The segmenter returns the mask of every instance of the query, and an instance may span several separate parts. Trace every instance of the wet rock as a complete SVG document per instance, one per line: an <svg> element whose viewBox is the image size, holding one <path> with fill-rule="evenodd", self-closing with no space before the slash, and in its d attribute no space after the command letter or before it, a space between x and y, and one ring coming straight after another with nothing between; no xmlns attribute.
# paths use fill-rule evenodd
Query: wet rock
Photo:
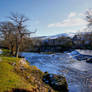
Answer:
<svg viewBox="0 0 92 92"><path fill-rule="evenodd" d="M92 63L92 58L89 58L85 61L88 63Z"/></svg>
<svg viewBox="0 0 92 92"><path fill-rule="evenodd" d="M65 77L58 75L45 73L44 77L43 75L43 80L46 84L50 85L53 89L58 91L59 92L68 92L68 87Z"/></svg>
<svg viewBox="0 0 92 92"><path fill-rule="evenodd" d="M73 58L79 60L79 61L86 60L90 58L92 58L92 56L90 55L81 54L77 51L72 51L70 54Z"/></svg>

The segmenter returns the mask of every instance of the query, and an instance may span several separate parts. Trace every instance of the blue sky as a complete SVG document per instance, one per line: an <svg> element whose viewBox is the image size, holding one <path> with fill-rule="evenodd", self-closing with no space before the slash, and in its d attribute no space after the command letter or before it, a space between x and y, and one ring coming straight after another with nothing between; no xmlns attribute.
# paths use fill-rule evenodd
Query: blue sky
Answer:
<svg viewBox="0 0 92 92"><path fill-rule="evenodd" d="M81 29L87 24L85 20L84 19L84 15L86 10L90 8L92 8L92 0L0 0L0 12L1 10L0 17L0 21L7 20L7 16L9 16L11 12L16 12L21 14L25 14L30 20L28 23L28 27L30 31L37 29L37 33L33 35L36 36L41 36L54 35L62 33L76 32Z"/></svg>

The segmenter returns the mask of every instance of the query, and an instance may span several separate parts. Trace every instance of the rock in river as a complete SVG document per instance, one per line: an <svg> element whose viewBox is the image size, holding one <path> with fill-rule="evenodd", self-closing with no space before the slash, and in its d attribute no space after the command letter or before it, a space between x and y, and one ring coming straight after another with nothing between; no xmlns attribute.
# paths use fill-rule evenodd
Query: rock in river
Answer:
<svg viewBox="0 0 92 92"><path fill-rule="evenodd" d="M44 73L46 74L43 76L43 80L46 84L50 85L53 89L58 91L59 92L68 92L68 87L65 77L59 75L53 74Z"/></svg>
<svg viewBox="0 0 92 92"><path fill-rule="evenodd" d="M89 58L85 61L88 63L92 63L92 58Z"/></svg>

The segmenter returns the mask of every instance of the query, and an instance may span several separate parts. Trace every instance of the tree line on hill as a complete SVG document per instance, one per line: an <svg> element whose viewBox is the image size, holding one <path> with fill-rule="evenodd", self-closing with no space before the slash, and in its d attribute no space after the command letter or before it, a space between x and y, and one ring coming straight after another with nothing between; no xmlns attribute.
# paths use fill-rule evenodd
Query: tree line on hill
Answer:
<svg viewBox="0 0 92 92"><path fill-rule="evenodd" d="M72 37L74 38L64 36L53 39L48 39L50 38L43 40L37 38L36 40L37 40L35 44L34 42L34 48L35 46L34 51L40 51L38 52L43 51L48 51L46 52L51 51L59 51L59 52L72 49L92 49L92 9L91 9L87 11L86 14L86 20L88 23L86 28L81 31L83 32L78 32Z"/></svg>

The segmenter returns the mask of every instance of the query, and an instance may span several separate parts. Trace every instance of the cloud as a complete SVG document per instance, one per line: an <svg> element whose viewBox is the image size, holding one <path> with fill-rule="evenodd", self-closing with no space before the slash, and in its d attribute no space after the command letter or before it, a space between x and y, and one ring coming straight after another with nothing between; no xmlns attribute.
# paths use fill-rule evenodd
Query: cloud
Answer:
<svg viewBox="0 0 92 92"><path fill-rule="evenodd" d="M80 13L79 16L80 17L84 17L87 16L83 13Z"/></svg>
<svg viewBox="0 0 92 92"><path fill-rule="evenodd" d="M57 24L49 24L48 27L53 27Z"/></svg>
<svg viewBox="0 0 92 92"><path fill-rule="evenodd" d="M48 27L68 27L77 26L86 25L87 23L84 19L80 18L75 18L69 19L69 18L63 21L64 22L60 22L53 24L49 24Z"/></svg>
<svg viewBox="0 0 92 92"><path fill-rule="evenodd" d="M71 18L71 17L75 17L77 14L75 12L71 12L68 17Z"/></svg>
<svg viewBox="0 0 92 92"><path fill-rule="evenodd" d="M67 19L64 20L60 22L54 23L48 25L49 29L51 27L70 27L79 26L86 25L87 24L86 20L85 20L82 18L80 16L84 16L81 14L79 17L79 14L78 15L75 13L70 13ZM74 16L75 16L75 17L74 18Z"/></svg>

